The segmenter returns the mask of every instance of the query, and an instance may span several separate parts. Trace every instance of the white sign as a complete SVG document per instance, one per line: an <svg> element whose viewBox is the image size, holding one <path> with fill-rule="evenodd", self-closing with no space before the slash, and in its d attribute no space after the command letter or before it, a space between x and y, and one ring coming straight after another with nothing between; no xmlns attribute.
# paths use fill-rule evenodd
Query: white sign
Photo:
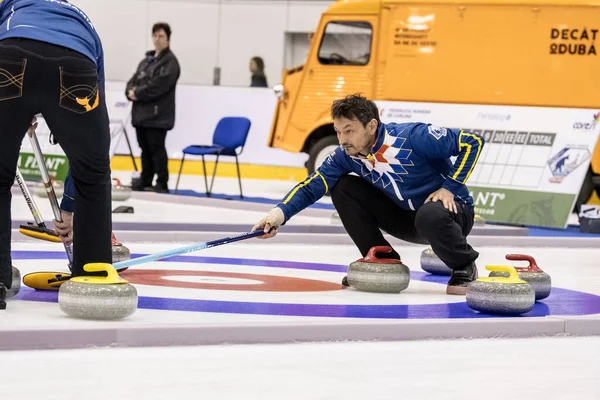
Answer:
<svg viewBox="0 0 600 400"><path fill-rule="evenodd" d="M485 144L467 184L480 187L511 189L554 193L579 194L600 130L600 111L589 109L570 109L527 107L396 102L377 101L382 122L420 122L431 123L442 127L468 130L482 135L485 139Z"/></svg>

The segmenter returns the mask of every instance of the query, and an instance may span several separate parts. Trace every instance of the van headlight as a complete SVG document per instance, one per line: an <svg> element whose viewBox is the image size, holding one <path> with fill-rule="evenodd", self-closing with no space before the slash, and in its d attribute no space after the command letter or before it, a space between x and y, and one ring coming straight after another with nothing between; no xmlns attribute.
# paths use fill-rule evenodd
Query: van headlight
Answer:
<svg viewBox="0 0 600 400"><path fill-rule="evenodd" d="M273 90L275 94L279 99L283 99L284 97L284 87L282 84L278 84L273 87Z"/></svg>

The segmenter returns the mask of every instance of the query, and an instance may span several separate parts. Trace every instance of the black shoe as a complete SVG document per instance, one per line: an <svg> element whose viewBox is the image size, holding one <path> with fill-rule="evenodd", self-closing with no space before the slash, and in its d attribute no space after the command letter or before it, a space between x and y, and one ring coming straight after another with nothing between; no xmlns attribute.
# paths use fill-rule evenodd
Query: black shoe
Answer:
<svg viewBox="0 0 600 400"><path fill-rule="evenodd" d="M467 287L471 282L475 281L478 277L478 273L477 268L474 262L472 262L461 269L456 269L452 270L451 277L448 282L447 289L446 293L452 295L466 295Z"/></svg>
<svg viewBox="0 0 600 400"><path fill-rule="evenodd" d="M166 184L161 184L157 183L153 188L156 193L169 193L168 185Z"/></svg>
<svg viewBox="0 0 600 400"><path fill-rule="evenodd" d="M347 281L347 276L346 276L342 279L342 283L340 283L344 286L349 287L348 280Z"/></svg>
<svg viewBox="0 0 600 400"><path fill-rule="evenodd" d="M0 283L0 310L5 310L6 308L6 303L7 291L5 285L2 283Z"/></svg>
<svg viewBox="0 0 600 400"><path fill-rule="evenodd" d="M137 181L131 185L133 186L131 187L132 191L145 191L148 189L152 190L152 186L143 184L141 181Z"/></svg>

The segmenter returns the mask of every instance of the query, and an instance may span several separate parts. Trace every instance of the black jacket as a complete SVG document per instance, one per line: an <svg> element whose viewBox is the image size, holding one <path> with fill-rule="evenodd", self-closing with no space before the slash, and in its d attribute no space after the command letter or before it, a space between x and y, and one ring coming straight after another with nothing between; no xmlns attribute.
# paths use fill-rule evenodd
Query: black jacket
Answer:
<svg viewBox="0 0 600 400"><path fill-rule="evenodd" d="M132 113L132 126L170 130L175 126L175 100L176 84L180 76L180 69L178 61L173 52L167 48L155 57L155 51L148 51L145 58L139 64L136 72L128 82L126 88L126 96L130 89L135 88L135 94L138 100L133 102Z"/></svg>

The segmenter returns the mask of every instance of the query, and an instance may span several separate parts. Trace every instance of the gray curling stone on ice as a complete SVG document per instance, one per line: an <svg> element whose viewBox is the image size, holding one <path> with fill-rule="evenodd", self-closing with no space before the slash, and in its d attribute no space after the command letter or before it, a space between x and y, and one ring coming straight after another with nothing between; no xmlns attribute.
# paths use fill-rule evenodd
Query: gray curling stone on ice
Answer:
<svg viewBox="0 0 600 400"><path fill-rule="evenodd" d="M495 277L484 277L470 283L467 288L466 297L467 305L474 310L480 312L489 314L510 315L519 315L529 312L533 307L535 303L535 291L532 286L523 280L519 279L517 271L513 267L507 266L486 266L487 270L501 272L506 272L510 275L506 277L499 276Z"/></svg>
<svg viewBox="0 0 600 400"><path fill-rule="evenodd" d="M131 257L130 249L117 240L113 232L112 235L112 263L117 263L123 261L129 260Z"/></svg>
<svg viewBox="0 0 600 400"><path fill-rule="evenodd" d="M12 285L10 289L7 289L7 293L6 297L9 298L13 297L19 293L21 285L21 275L19 270L13 266L12 269Z"/></svg>
<svg viewBox="0 0 600 400"><path fill-rule="evenodd" d="M39 182L33 186L33 193L38 196L44 198L48 198L49 196L44 182ZM60 181L52 181L52 185L54 189L55 194L57 198L62 198L64 191L64 183Z"/></svg>
<svg viewBox="0 0 600 400"><path fill-rule="evenodd" d="M130 316L137 310L138 298L137 290L125 280L121 278L111 264L103 263L87 264L84 268L87 272L103 271L107 272L107 276L84 276L74 277L60 286L58 298L59 308L72 318L99 320L113 320L120 319Z"/></svg>
<svg viewBox="0 0 600 400"><path fill-rule="evenodd" d="M123 186L118 178L112 178L115 183L112 187L112 200L115 201L123 201L127 200L131 197L131 193L132 191L131 187Z"/></svg>
<svg viewBox="0 0 600 400"><path fill-rule="evenodd" d="M529 261L529 267L514 267L518 273L519 278L530 284L534 289L536 294L535 299L537 300L541 300L548 297L551 292L551 276L539 268L534 258L531 256L523 254L510 254L506 255L506 260L517 261ZM508 276L508 272L490 272L489 277L500 276Z"/></svg>
<svg viewBox="0 0 600 400"><path fill-rule="evenodd" d="M479 214L475 214L474 219L474 225L477 226L482 226L486 224L486 220L480 215Z"/></svg>
<svg viewBox="0 0 600 400"><path fill-rule="evenodd" d="M410 269L399 260L395 259L378 258L376 253L389 253L393 251L391 247L387 246L377 246L371 248L367 256L356 261L350 264L347 275L347 281L349 286L359 291L382 293L399 293L408 287L410 280Z"/></svg>
<svg viewBox="0 0 600 400"><path fill-rule="evenodd" d="M434 275L438 275L447 276L451 275L452 270L442 261L439 258L433 251L431 248L429 248L422 251L420 260L422 269L427 272Z"/></svg>

